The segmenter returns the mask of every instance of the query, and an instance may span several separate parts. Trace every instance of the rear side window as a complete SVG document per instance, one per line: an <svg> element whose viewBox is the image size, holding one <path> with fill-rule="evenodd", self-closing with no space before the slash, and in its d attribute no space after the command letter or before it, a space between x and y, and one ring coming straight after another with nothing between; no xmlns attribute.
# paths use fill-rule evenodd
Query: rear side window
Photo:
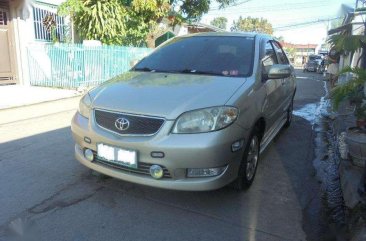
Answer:
<svg viewBox="0 0 366 241"><path fill-rule="evenodd" d="M254 57L254 38L248 37L213 36L196 36L194 37L177 37L155 51L136 65L133 70L138 71L142 69L152 70L154 72L186 73L197 74L205 74L240 77L250 76L252 72Z"/></svg>
<svg viewBox="0 0 366 241"><path fill-rule="evenodd" d="M289 62L286 55L280 46L277 42L274 41L272 42L276 53L280 64L289 64Z"/></svg>

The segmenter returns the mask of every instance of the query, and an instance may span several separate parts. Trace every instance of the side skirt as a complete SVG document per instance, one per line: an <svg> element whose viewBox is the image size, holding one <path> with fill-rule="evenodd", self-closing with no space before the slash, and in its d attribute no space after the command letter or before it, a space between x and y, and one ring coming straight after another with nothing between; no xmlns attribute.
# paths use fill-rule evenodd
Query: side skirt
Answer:
<svg viewBox="0 0 366 241"><path fill-rule="evenodd" d="M276 136L282 128L286 122L286 118L283 118L278 124L276 128L265 138L261 141L260 149L260 153L264 152L265 150L271 142Z"/></svg>

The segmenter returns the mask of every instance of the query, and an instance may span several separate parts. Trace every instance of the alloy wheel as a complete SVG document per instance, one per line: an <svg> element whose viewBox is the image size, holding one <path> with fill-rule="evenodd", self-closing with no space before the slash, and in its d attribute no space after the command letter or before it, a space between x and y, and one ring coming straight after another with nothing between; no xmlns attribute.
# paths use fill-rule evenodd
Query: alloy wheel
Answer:
<svg viewBox="0 0 366 241"><path fill-rule="evenodd" d="M259 150L259 144L257 136L253 136L253 137L251 140L247 156L246 175L248 182L250 179L251 181L254 176L258 162Z"/></svg>

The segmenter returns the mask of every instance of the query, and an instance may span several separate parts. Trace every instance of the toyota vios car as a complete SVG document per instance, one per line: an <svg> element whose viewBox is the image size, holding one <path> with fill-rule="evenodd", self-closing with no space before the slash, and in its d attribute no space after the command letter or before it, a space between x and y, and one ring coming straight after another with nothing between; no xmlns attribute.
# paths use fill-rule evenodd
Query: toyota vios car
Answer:
<svg viewBox="0 0 366 241"><path fill-rule="evenodd" d="M229 184L238 189L243 189L250 186L255 176L260 154L283 126L289 126L292 118L293 100L296 88L293 69L279 43L267 35L239 33L207 33L174 38L139 62L128 72L112 79L91 90L81 99L79 109L73 118L71 127L75 142L75 157L84 165L100 173L130 182L162 188L181 190L214 190Z"/></svg>

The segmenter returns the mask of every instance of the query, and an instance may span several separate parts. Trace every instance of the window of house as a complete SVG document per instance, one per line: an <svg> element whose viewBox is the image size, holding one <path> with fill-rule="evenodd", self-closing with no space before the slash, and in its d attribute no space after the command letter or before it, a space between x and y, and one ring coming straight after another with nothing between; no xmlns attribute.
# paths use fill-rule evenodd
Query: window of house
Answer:
<svg viewBox="0 0 366 241"><path fill-rule="evenodd" d="M4 10L0 8L0 25L7 25L7 12Z"/></svg>
<svg viewBox="0 0 366 241"><path fill-rule="evenodd" d="M65 41L65 37L66 31L65 29L66 25L63 18L52 12L41 8L35 7L33 7L33 15L34 23L35 39L37 40L48 41L52 41L55 37L59 42L63 42ZM56 30L55 31L54 34L51 32L52 28Z"/></svg>

